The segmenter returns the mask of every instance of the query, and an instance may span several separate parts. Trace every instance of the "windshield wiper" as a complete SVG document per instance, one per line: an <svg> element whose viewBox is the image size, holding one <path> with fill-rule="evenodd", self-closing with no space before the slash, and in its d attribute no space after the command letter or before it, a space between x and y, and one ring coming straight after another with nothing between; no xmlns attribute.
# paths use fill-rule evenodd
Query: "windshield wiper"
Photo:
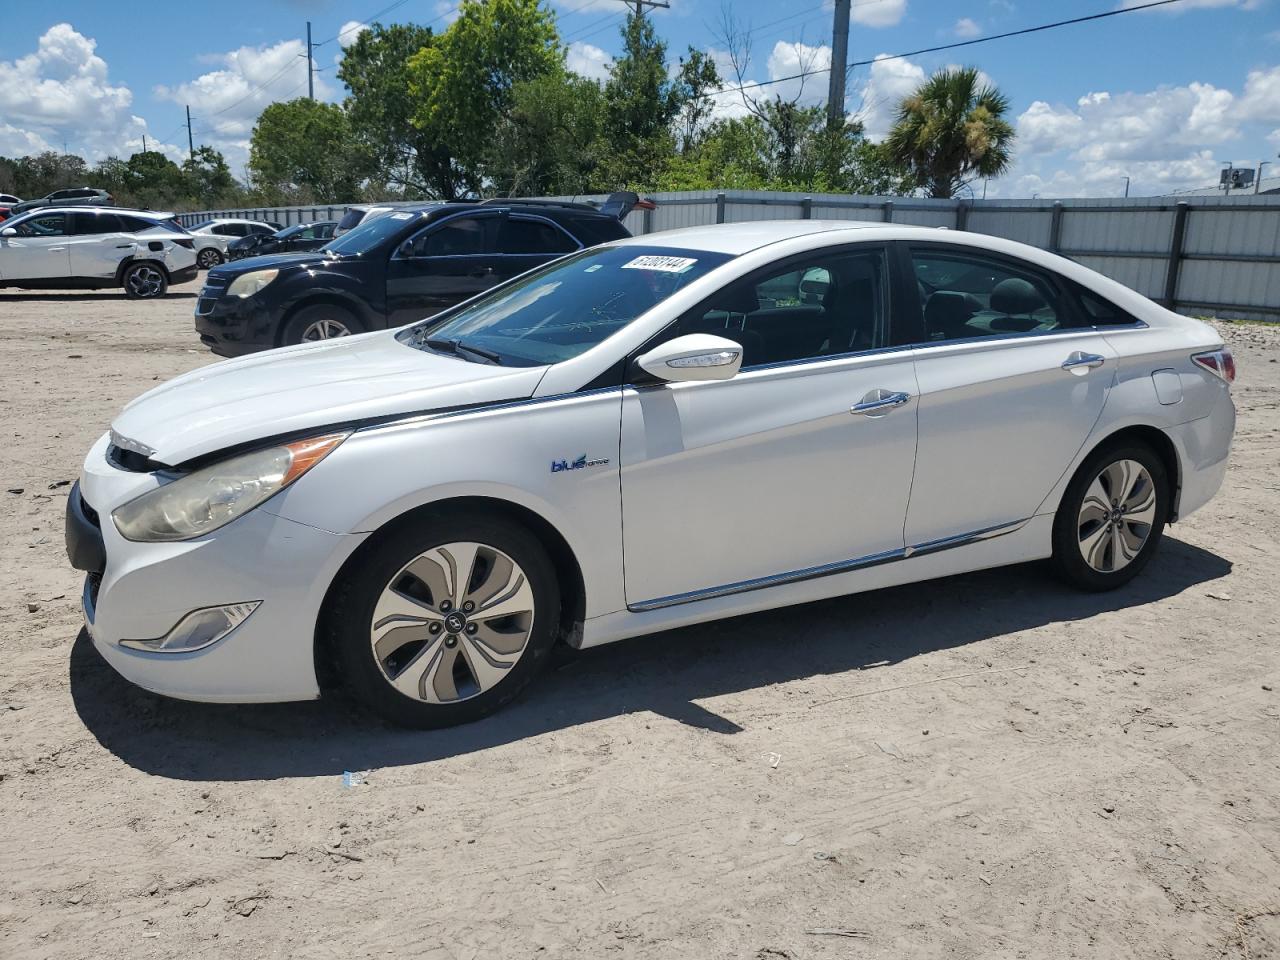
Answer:
<svg viewBox="0 0 1280 960"><path fill-rule="evenodd" d="M464 354L470 354L486 362L496 365L501 365L502 359L500 354L483 348L466 344L457 339L443 338L427 338L424 342L430 348L460 356Z"/></svg>

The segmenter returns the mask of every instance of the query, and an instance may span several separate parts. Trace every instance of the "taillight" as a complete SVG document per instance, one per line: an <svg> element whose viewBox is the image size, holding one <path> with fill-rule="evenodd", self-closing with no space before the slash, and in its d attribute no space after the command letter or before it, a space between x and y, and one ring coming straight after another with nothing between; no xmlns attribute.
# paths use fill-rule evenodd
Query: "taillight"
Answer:
<svg viewBox="0 0 1280 960"><path fill-rule="evenodd" d="M1236 369L1234 359L1230 350L1224 347L1217 350L1200 353L1192 356L1192 360L1228 383L1234 382L1236 375Z"/></svg>
<svg viewBox="0 0 1280 960"><path fill-rule="evenodd" d="M187 249L194 249L194 240L187 238L175 238L173 242Z"/></svg>

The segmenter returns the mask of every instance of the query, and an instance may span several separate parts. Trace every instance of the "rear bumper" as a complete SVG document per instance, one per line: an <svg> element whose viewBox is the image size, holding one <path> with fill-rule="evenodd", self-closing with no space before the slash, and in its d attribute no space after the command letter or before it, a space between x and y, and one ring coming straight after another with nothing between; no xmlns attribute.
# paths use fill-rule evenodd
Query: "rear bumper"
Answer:
<svg viewBox="0 0 1280 960"><path fill-rule="evenodd" d="M184 267L176 269L170 269L170 282L173 284L187 283L195 279L198 275L198 266L194 263L188 267Z"/></svg>
<svg viewBox="0 0 1280 960"><path fill-rule="evenodd" d="M1218 492L1225 478L1236 421L1236 412L1229 393L1224 390L1222 396L1214 405L1209 415L1171 428L1166 431L1177 450L1181 468L1180 489L1176 506L1178 519L1183 519L1210 501Z"/></svg>

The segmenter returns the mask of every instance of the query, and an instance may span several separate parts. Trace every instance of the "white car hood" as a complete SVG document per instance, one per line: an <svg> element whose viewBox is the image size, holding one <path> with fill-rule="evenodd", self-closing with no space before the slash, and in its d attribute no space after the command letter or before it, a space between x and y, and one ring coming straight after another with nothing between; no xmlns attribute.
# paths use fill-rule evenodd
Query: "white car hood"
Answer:
<svg viewBox="0 0 1280 960"><path fill-rule="evenodd" d="M397 341L390 331L381 332L275 350L221 362L187 373L149 391L127 405L111 426L115 434L149 451L151 459L169 465L254 440L366 419L425 412L437 409L521 399L531 396L547 367L511 368L480 363L413 348Z"/></svg>

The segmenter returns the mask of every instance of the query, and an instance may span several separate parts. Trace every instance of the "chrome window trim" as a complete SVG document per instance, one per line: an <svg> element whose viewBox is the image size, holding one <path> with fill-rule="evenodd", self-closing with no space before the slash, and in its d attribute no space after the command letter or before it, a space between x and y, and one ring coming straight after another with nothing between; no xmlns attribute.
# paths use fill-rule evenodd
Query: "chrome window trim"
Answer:
<svg viewBox="0 0 1280 960"><path fill-rule="evenodd" d="M1062 328L1036 331L1014 332L976 337L945 340L916 342L908 345L911 349L921 350L971 344L987 344L1026 340L1089 334L1104 334L1108 331L1137 330L1149 327L1144 321L1139 320L1132 324L1112 325L1096 325L1081 327Z"/></svg>
<svg viewBox="0 0 1280 960"><path fill-rule="evenodd" d="M1029 521L1024 519L967 533L853 559L825 564L700 590L628 604L627 609L632 612L647 612L674 606L731 596L761 589L792 584L886 564L963 546L1015 532Z"/></svg>

